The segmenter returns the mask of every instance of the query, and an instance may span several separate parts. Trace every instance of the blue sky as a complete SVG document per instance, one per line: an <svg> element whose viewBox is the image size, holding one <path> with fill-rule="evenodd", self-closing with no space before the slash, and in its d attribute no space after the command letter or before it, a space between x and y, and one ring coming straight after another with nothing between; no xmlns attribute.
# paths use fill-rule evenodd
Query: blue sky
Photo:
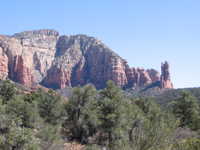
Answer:
<svg viewBox="0 0 200 150"><path fill-rule="evenodd" d="M165 60L169 61L171 68L172 79L176 88L185 87L200 87L200 0L5 0L1 2L0 9L0 17L1 21L0 26L0 34L11 34L26 30L50 28L58 30L62 34L87 34L98 38L129 62L130 66L139 67L160 69L160 63Z"/></svg>

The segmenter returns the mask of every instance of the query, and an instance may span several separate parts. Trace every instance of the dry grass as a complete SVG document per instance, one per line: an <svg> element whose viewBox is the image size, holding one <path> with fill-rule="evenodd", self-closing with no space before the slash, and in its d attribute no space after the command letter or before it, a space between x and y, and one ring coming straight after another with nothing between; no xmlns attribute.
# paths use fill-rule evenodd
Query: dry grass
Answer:
<svg viewBox="0 0 200 150"><path fill-rule="evenodd" d="M64 146L65 146L65 150L84 150L84 145L83 145L76 143L65 143Z"/></svg>

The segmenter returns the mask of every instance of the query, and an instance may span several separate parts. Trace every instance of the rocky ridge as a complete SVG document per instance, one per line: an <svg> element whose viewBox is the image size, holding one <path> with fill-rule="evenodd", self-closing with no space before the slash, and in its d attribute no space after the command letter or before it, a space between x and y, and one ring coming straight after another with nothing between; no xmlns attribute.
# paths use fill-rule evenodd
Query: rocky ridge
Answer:
<svg viewBox="0 0 200 150"><path fill-rule="evenodd" d="M0 35L0 79L4 79L8 78L14 81L29 87L34 87L39 84L49 88L60 89L70 86L84 85L88 83L94 84L98 89L103 88L108 80L112 80L119 86L123 88L134 88L143 87L159 81L160 88L173 88L170 78L169 65L166 61L161 68L161 76L157 70L151 69L146 70L139 68L133 68L129 66L127 62L101 42L93 37L91 37L84 35L64 36L60 36L58 32L54 30L36 30L34 31L28 31L15 34L12 36L8 36Z"/></svg>

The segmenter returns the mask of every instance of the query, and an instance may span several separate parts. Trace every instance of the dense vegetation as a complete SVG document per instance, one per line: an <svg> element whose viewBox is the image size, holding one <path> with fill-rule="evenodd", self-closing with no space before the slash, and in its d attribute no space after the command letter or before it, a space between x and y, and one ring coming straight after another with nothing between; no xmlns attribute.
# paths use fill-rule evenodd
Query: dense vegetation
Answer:
<svg viewBox="0 0 200 150"><path fill-rule="evenodd" d="M136 97L134 98L141 97L153 97L157 103L161 104L159 105L164 105L164 106L169 103L173 100L180 98L184 92L190 93L193 96L200 102L200 88L193 88L175 89L163 89L161 90L157 87L153 87L155 88L149 88L145 90L143 89L145 88L137 89L129 89L125 91L125 94L129 97Z"/></svg>
<svg viewBox="0 0 200 150"><path fill-rule="evenodd" d="M78 87L73 89L73 93L69 99L65 99L52 90L46 92L40 89L34 92L25 92L21 91L8 81L4 81L0 86L0 149L7 150L56 150L63 149L64 143L70 143L75 142L84 145L84 150L99 150L103 149L110 150L200 150L200 144L199 132L200 126L200 106L196 97L192 96L190 93L184 92L176 99L170 99L168 104L164 107L160 107L153 98L129 98L125 96L121 89L115 86L113 82L109 81L106 88L98 91L91 85L87 85L83 87Z"/></svg>

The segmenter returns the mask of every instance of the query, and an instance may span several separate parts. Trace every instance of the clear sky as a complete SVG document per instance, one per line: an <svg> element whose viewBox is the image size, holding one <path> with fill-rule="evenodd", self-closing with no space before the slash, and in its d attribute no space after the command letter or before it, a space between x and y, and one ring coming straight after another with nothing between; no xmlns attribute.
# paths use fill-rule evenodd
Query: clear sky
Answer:
<svg viewBox="0 0 200 150"><path fill-rule="evenodd" d="M0 6L0 34L8 34L8 35L25 30L40 29L56 29L62 34L87 34L98 38L129 62L130 66L139 67L160 69L160 63L165 60L169 61L171 68L172 79L176 88L185 87L200 87L200 0L2 0Z"/></svg>

